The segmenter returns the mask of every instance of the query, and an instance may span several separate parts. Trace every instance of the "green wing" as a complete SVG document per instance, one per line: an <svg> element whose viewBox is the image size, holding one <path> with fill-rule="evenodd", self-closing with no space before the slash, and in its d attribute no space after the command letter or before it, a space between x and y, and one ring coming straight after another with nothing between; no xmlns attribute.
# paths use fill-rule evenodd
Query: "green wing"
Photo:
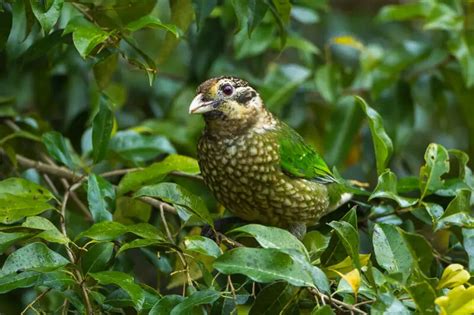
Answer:
<svg viewBox="0 0 474 315"><path fill-rule="evenodd" d="M338 182L331 172L323 159L313 148L306 144L300 135L290 127L280 121L276 133L280 148L280 163L282 170L290 176L299 177L318 182L327 183Z"/></svg>

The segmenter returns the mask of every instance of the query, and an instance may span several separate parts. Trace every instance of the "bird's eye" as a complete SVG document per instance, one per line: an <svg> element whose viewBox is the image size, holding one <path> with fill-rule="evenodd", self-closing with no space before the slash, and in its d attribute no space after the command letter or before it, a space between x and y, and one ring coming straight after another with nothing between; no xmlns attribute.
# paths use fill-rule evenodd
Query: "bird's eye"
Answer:
<svg viewBox="0 0 474 315"><path fill-rule="evenodd" d="M226 95L229 96L233 93L234 89L233 88L230 84L226 84L221 87L222 92Z"/></svg>

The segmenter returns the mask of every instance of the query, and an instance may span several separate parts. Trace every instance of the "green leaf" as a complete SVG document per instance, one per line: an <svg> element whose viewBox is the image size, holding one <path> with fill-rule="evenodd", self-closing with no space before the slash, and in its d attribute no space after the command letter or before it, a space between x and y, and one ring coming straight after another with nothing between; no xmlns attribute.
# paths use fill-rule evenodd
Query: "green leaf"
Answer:
<svg viewBox="0 0 474 315"><path fill-rule="evenodd" d="M290 0L272 0L272 2L276 9L282 21L286 24L289 22L290 18L291 8L291 4Z"/></svg>
<svg viewBox="0 0 474 315"><path fill-rule="evenodd" d="M141 223L133 225L124 225L120 223L113 221L103 221L93 225L88 229L80 233L76 238L77 240L83 237L99 241L109 241L113 240L126 233L131 233L143 238L151 239L156 240L163 240L165 239L162 233L155 227L147 223Z"/></svg>
<svg viewBox="0 0 474 315"><path fill-rule="evenodd" d="M420 234L412 233L401 230L399 230L410 250L411 254L419 269L427 275L429 275L432 262L434 258L433 255L433 249L429 242Z"/></svg>
<svg viewBox="0 0 474 315"><path fill-rule="evenodd" d="M380 175L385 169L390 159L391 155L393 151L393 145L391 140L385 131L383 125L382 119L380 115L372 108L365 102L365 100L358 96L355 97L357 103L359 104L369 120L369 125L371 132L375 152L377 168L377 173Z"/></svg>
<svg viewBox="0 0 474 315"><path fill-rule="evenodd" d="M249 0L249 11L250 13L248 19L248 36L250 37L255 28L258 26L263 19L265 15L268 10L268 6L265 1L257 0Z"/></svg>
<svg viewBox="0 0 474 315"><path fill-rule="evenodd" d="M198 235L187 236L184 240L184 244L187 251L195 252L216 258L220 256L222 252L218 245L212 240L206 237Z"/></svg>
<svg viewBox="0 0 474 315"><path fill-rule="evenodd" d="M407 246L402 236L398 231L397 228L391 225L379 223L374 226L373 238L372 238L375 256L377 263L390 273L402 273L402 278L407 279L410 274L412 269L413 259Z"/></svg>
<svg viewBox="0 0 474 315"><path fill-rule="evenodd" d="M0 277L0 294L6 293L18 288L25 288L30 287L36 285L39 278L41 274L37 272L33 271L25 271L20 273L13 273Z"/></svg>
<svg viewBox="0 0 474 315"><path fill-rule="evenodd" d="M436 230L444 228L448 226L459 226L465 228L474 228L474 218L472 215L472 210L470 204L470 202L472 191L466 190L460 190L453 200L449 204L442 216L439 219L436 226Z"/></svg>
<svg viewBox="0 0 474 315"><path fill-rule="evenodd" d="M470 229L464 228L462 229L463 243L463 247L464 249L467 253L469 261L469 271L472 275L474 272L474 229Z"/></svg>
<svg viewBox="0 0 474 315"><path fill-rule="evenodd" d="M455 36L452 40L448 42L448 47L450 51L456 58L459 62L461 66L460 68L465 82L465 85L469 88L474 85L474 43L472 39L466 36Z"/></svg>
<svg viewBox="0 0 474 315"><path fill-rule="evenodd" d="M62 290L75 284L75 281L71 275L67 272L62 270L57 270L59 271L55 271L44 273L42 273L38 280L37 285L55 289Z"/></svg>
<svg viewBox="0 0 474 315"><path fill-rule="evenodd" d="M123 289L129 295L132 300L137 311L141 310L142 306L145 301L144 291L139 285L134 282L134 278L130 275L122 272L114 271L102 271L104 272L93 273L89 273L89 275L103 285L107 285L112 284L116 285Z"/></svg>
<svg viewBox="0 0 474 315"><path fill-rule="evenodd" d="M361 266L359 259L359 237L357 229L349 223L344 221L333 221L328 224L334 229L346 250L349 255L352 259L356 268L360 269Z"/></svg>
<svg viewBox="0 0 474 315"><path fill-rule="evenodd" d="M434 302L437 295L434 289L428 281L423 275L419 274L415 271L414 276L413 274L409 281L409 285L405 287L412 298L421 314L437 314Z"/></svg>
<svg viewBox="0 0 474 315"><path fill-rule="evenodd" d="M459 286L449 291L446 295L437 298L435 301L442 310L441 314L459 315L468 314L472 314L474 311L474 286L469 286L467 289L463 286Z"/></svg>
<svg viewBox="0 0 474 315"><path fill-rule="evenodd" d="M0 53L4 48L6 43L9 36L12 24L12 14L9 12L0 12Z"/></svg>
<svg viewBox="0 0 474 315"><path fill-rule="evenodd" d="M151 185L143 187L134 194L134 197L146 196L158 198L168 203L184 207L189 210L209 225L213 226L213 221L204 202L200 197L193 194L184 188L174 183L158 183L160 184Z"/></svg>
<svg viewBox="0 0 474 315"><path fill-rule="evenodd" d="M340 238L337 233L332 233L329 243L327 246L326 250L322 253L321 258L321 262L323 266L328 266L336 264L344 260L347 256L347 251ZM356 207L353 207L349 212L344 215L345 216L338 221L340 222L346 222L350 224L357 230L357 218Z"/></svg>
<svg viewBox="0 0 474 315"><path fill-rule="evenodd" d="M108 101L105 96L100 98L99 110L93 119L92 130L92 145L93 149L92 153L95 164L96 163L102 160L106 155L108 148L109 143L113 128L114 122L114 115L111 109L109 108Z"/></svg>
<svg viewBox="0 0 474 315"><path fill-rule="evenodd" d="M37 216L33 216L27 218L25 222L21 226L23 227L41 230L44 232L38 233L35 237L41 238L47 241L62 244L66 244L70 242L69 238L63 234L57 229L55 225L45 218Z"/></svg>
<svg viewBox="0 0 474 315"><path fill-rule="evenodd" d="M162 136L148 135L143 135L131 130L127 131L123 131L117 132L111 140L109 147L110 151L114 152L124 159L135 162L141 162L150 160L155 158L162 153L174 153L176 152L169 140Z"/></svg>
<svg viewBox="0 0 474 315"><path fill-rule="evenodd" d="M429 13L431 9L431 4L427 1L420 1L418 2L408 3L400 5L387 5L383 7L377 16L377 20L384 22L393 21L400 21L412 19L425 16Z"/></svg>
<svg viewBox="0 0 474 315"><path fill-rule="evenodd" d="M21 271L50 271L66 265L70 262L66 258L48 248L44 243L31 243L17 250L8 256L0 272L0 276L3 276Z"/></svg>
<svg viewBox="0 0 474 315"><path fill-rule="evenodd" d="M32 233L28 232L11 232L7 233L3 232L0 232L0 254L2 254L11 246L17 242L23 240L32 236Z"/></svg>
<svg viewBox="0 0 474 315"><path fill-rule="evenodd" d="M79 158L75 152L69 140L62 136L59 132L51 131L52 132L47 132L42 135L42 140L50 156L54 158L57 161L62 163L67 166L71 169L76 169L79 163Z"/></svg>
<svg viewBox="0 0 474 315"><path fill-rule="evenodd" d="M161 246L170 247L170 243L166 243L162 240L152 239L136 239L132 241L124 244L123 244L118 251L117 254L118 255L125 251L130 249L146 247L153 246Z"/></svg>
<svg viewBox="0 0 474 315"><path fill-rule="evenodd" d="M235 52L235 58L240 59L256 56L261 54L270 47L273 40L273 34L274 30L270 25L266 24L262 24L257 27L252 35L251 39L248 38L247 32L243 29L235 35L233 44Z"/></svg>
<svg viewBox="0 0 474 315"><path fill-rule="evenodd" d="M226 252L215 260L214 267L219 271L225 274L243 274L255 281L260 282L269 282L277 280L283 280L295 286L306 286L315 287L313 280L310 274L304 270L303 266L293 259L287 254L275 249L269 248L268 249L239 247Z"/></svg>
<svg viewBox="0 0 474 315"><path fill-rule="evenodd" d="M217 4L217 0L192 0L192 2L196 17L196 22L198 29L198 30L203 26L205 19L209 16L211 12Z"/></svg>
<svg viewBox="0 0 474 315"><path fill-rule="evenodd" d="M70 20L67 26L64 31L64 34L72 33L73 41L74 45L78 51L82 58L86 58L94 49L95 47L104 42L108 39L110 34L85 19L81 16Z"/></svg>
<svg viewBox="0 0 474 315"><path fill-rule="evenodd" d="M171 154L164 159L163 161L155 163L143 169L128 173L122 178L118 186L118 195L122 195L130 191L134 191L143 186L161 182L166 176L168 174L173 171L178 171L190 174L199 174L199 167L196 160L192 158L175 154Z"/></svg>
<svg viewBox="0 0 474 315"><path fill-rule="evenodd" d="M81 257L81 266L84 274L101 271L105 269L113 255L113 251L114 245L112 242L105 242L103 243L99 243L95 244L89 248L88 248L86 253Z"/></svg>
<svg viewBox="0 0 474 315"><path fill-rule="evenodd" d="M165 315L170 314L173 308L185 299L183 296L170 294L165 296L159 301L154 305L150 311L149 315Z"/></svg>
<svg viewBox="0 0 474 315"><path fill-rule="evenodd" d="M172 315L181 315L190 314L194 308L200 305L207 304L211 304L217 300L220 296L219 292L212 290L205 290L203 291L196 291L173 308L170 313Z"/></svg>
<svg viewBox="0 0 474 315"><path fill-rule="evenodd" d="M405 208L415 205L418 199L412 198L408 198L399 196L397 190L397 178L395 174L387 168L378 178L378 182L376 187L370 196L369 200L376 198L383 198L392 200L396 202L400 207Z"/></svg>
<svg viewBox="0 0 474 315"><path fill-rule="evenodd" d="M173 34L176 38L180 37L182 32L176 25L163 23L156 17L152 15L147 15L129 23L125 27L126 29L132 32L145 28L160 28L165 30Z"/></svg>
<svg viewBox="0 0 474 315"><path fill-rule="evenodd" d="M422 200L425 196L435 192L437 190L443 188L444 184L444 180L440 177L449 171L449 156L447 150L441 145L432 143L428 147L424 155L425 163L420 169L420 187L421 195L420 200Z"/></svg>
<svg viewBox="0 0 474 315"><path fill-rule="evenodd" d="M304 245L292 234L286 230L280 228L274 227L265 226L257 224L247 224L249 225L242 226L232 230L227 233L241 233L249 235L255 238L260 245L264 248L271 248L278 249L282 251L290 249L299 251L305 258L309 259L309 255Z"/></svg>
<svg viewBox="0 0 474 315"><path fill-rule="evenodd" d="M52 0L52 4L50 1L45 2L30 0L31 8L35 16L41 25L45 33L47 35L56 23L61 13L62 8L65 0ZM44 6L48 5L49 3L49 7L45 8Z"/></svg>
<svg viewBox="0 0 474 315"><path fill-rule="evenodd" d="M323 65L316 70L315 77L315 81L316 87L319 92L325 101L329 103L335 103L339 97L340 91L340 73L335 65L331 63L328 63Z"/></svg>
<svg viewBox="0 0 474 315"><path fill-rule="evenodd" d="M404 304L390 293L383 293L378 296L376 301L372 307L372 314L376 315L389 314L393 314L408 315L412 314L404 305Z"/></svg>
<svg viewBox="0 0 474 315"><path fill-rule="evenodd" d="M54 198L51 192L39 185L21 178L11 177L0 182L0 221L5 224L9 224L17 221L27 216L31 216L39 214L49 209L53 209L54 208L48 201Z"/></svg>
<svg viewBox="0 0 474 315"><path fill-rule="evenodd" d="M108 206L107 198L115 202L115 191L112 185L108 181L93 173L88 176L87 197L90 211L92 215L94 222L108 221L112 221L112 216L109 205Z"/></svg>
<svg viewBox="0 0 474 315"><path fill-rule="evenodd" d="M323 305L325 306L316 306L311 313L311 315L335 315L334 311L332 310L331 306L327 305Z"/></svg>
<svg viewBox="0 0 474 315"><path fill-rule="evenodd" d="M279 314L285 309L291 301L295 293L296 289L285 282L277 282L267 286L262 290L258 294L249 312L249 315L270 315Z"/></svg>

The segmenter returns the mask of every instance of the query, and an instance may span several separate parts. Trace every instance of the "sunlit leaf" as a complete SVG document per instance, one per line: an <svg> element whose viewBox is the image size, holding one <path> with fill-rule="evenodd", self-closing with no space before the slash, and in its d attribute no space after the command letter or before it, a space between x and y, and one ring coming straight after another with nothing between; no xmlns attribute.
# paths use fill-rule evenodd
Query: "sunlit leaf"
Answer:
<svg viewBox="0 0 474 315"><path fill-rule="evenodd" d="M437 287L438 289L445 288L453 288L462 285L468 281L471 277L468 271L466 271L462 265L458 264L449 264L444 270L440 280L439 281Z"/></svg>
<svg viewBox="0 0 474 315"><path fill-rule="evenodd" d="M461 285L451 290L444 296L439 297L434 301L441 309L441 315L455 315L472 314L474 311L474 286L471 286L466 289L465 287Z"/></svg>

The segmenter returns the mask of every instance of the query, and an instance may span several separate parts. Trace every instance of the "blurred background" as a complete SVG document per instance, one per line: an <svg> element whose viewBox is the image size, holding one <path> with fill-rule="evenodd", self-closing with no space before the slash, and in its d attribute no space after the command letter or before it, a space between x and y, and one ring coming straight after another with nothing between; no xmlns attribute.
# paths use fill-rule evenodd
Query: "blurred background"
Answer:
<svg viewBox="0 0 474 315"><path fill-rule="evenodd" d="M323 154L330 165L335 166L347 177L372 181L376 179L370 134L360 109L350 95L361 95L381 114L385 128L395 144L391 168L400 176L418 173L426 146L432 142L467 151L471 157L474 151L474 49L472 37L472 1L354 1L296 0L291 2L291 10L268 5L263 0L193 2L186 0L160 1L65 1L55 30L46 35L22 1L4 1L0 15L0 104L4 116L11 112L36 115L41 124L33 128L55 129L65 134L78 152L86 153L90 148L87 139L92 115L96 112L101 94L107 96L113 104L119 130L132 129L143 135L165 137L177 152L194 156L196 140L203 125L201 118L188 115L187 108L198 84L210 77L221 75L238 76L250 82L260 93L269 109L297 130ZM79 53L76 40L80 32L71 26L68 35L63 29L81 14L109 34ZM178 28L179 39L162 27L144 28L124 33L123 25L148 13ZM143 162L131 156L120 162L137 165ZM403 10L393 4L401 3Z"/></svg>

